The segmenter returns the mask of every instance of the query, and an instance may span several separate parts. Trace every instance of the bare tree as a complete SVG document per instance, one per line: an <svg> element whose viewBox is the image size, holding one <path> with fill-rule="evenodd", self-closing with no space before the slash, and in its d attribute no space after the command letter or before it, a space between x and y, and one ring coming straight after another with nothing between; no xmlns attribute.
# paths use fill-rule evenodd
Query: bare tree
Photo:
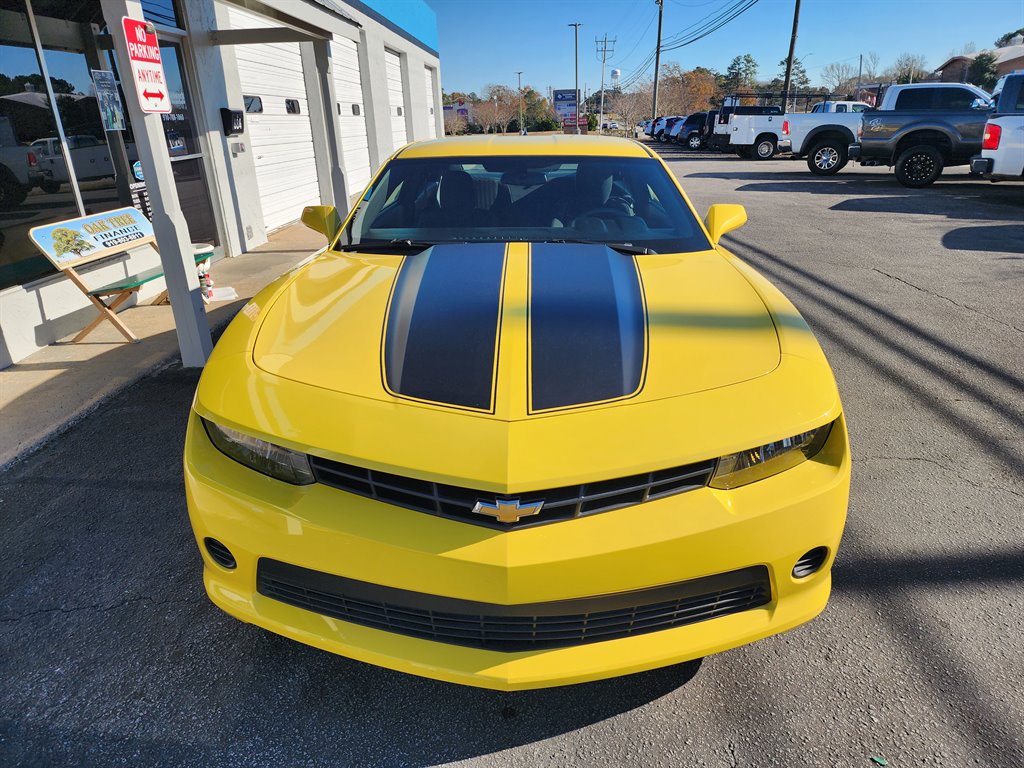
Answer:
<svg viewBox="0 0 1024 768"><path fill-rule="evenodd" d="M889 78L898 83L915 83L923 80L931 73L926 68L926 60L924 56L919 54L901 53L893 64L885 73Z"/></svg>
<svg viewBox="0 0 1024 768"><path fill-rule="evenodd" d="M829 90L834 92L839 90L844 85L855 79L857 74L857 68L852 63L846 62L835 62L829 64L822 68L820 76L822 81Z"/></svg>
<svg viewBox="0 0 1024 768"><path fill-rule="evenodd" d="M628 135L632 135L634 127L639 121L649 114L651 107L651 88L649 84L639 89L626 93L616 94L608 108L610 112L618 115L621 127Z"/></svg>
<svg viewBox="0 0 1024 768"><path fill-rule="evenodd" d="M518 117L519 103L519 95L515 90L503 85L487 85L485 92L485 100L494 105L494 124L501 133L505 133L510 123Z"/></svg>
<svg viewBox="0 0 1024 768"><path fill-rule="evenodd" d="M472 114L475 123L483 128L485 132L496 129L497 123L497 109L494 101L482 101L474 106Z"/></svg>
<svg viewBox="0 0 1024 768"><path fill-rule="evenodd" d="M460 115L453 109L445 109L443 115L445 135L453 135L465 133L467 126L467 122L465 118Z"/></svg>
<svg viewBox="0 0 1024 768"><path fill-rule="evenodd" d="M865 82L871 82L876 81L880 74L880 58L878 52L872 51L863 57L863 63L862 80Z"/></svg>

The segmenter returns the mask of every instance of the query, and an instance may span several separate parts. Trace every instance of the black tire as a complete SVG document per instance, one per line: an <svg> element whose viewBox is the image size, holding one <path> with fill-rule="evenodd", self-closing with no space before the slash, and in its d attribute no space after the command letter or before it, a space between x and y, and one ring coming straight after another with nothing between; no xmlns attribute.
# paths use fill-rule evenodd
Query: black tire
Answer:
<svg viewBox="0 0 1024 768"><path fill-rule="evenodd" d="M16 207L22 203L28 195L29 189L22 185L10 170L4 166L0 166L0 210L10 210Z"/></svg>
<svg viewBox="0 0 1024 768"><path fill-rule="evenodd" d="M752 155L752 147L746 146L740 146L735 149L735 153L741 158L746 159L751 159Z"/></svg>
<svg viewBox="0 0 1024 768"><path fill-rule="evenodd" d="M919 188L927 186L933 183L941 176L944 166L942 154L934 145L917 145L909 148L900 153L895 166L895 175L898 181L904 186L912 188Z"/></svg>
<svg viewBox="0 0 1024 768"><path fill-rule="evenodd" d="M813 146L807 156L807 165L812 174L823 176L836 175L848 162L848 144L838 139L828 139L818 143Z"/></svg>
<svg viewBox="0 0 1024 768"><path fill-rule="evenodd" d="M692 151L696 151L701 149L701 139L699 134L691 134L686 140L686 147Z"/></svg>
<svg viewBox="0 0 1024 768"><path fill-rule="evenodd" d="M664 131L662 131L658 133L656 137L659 142L664 143L667 141L666 135Z"/></svg>
<svg viewBox="0 0 1024 768"><path fill-rule="evenodd" d="M44 193L51 194L59 192L61 187L60 183L53 180L46 180L41 183L40 187Z"/></svg>
<svg viewBox="0 0 1024 768"><path fill-rule="evenodd" d="M762 137L754 144L751 150L751 158L758 160L768 160L775 156L778 148L776 139L773 137Z"/></svg>

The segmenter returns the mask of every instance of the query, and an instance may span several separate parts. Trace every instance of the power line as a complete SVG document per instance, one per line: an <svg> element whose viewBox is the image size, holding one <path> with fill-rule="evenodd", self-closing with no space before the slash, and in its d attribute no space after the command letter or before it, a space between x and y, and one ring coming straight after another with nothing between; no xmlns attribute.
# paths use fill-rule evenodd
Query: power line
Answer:
<svg viewBox="0 0 1024 768"><path fill-rule="evenodd" d="M711 13L699 22L664 40L661 46L661 52L675 50L698 41L720 29L757 4L760 0L737 0L725 8ZM620 87L624 90L630 88L646 75L649 68L657 56L657 48L646 57L644 61L626 77L622 78ZM693 30L688 34L682 34L688 30Z"/></svg>
<svg viewBox="0 0 1024 768"><path fill-rule="evenodd" d="M603 39L595 39L596 52L601 62L601 82L600 113L598 127L599 132L603 130L604 116L604 107L605 89L604 82L606 61L614 54L614 48L617 38L613 38L610 42L606 33Z"/></svg>

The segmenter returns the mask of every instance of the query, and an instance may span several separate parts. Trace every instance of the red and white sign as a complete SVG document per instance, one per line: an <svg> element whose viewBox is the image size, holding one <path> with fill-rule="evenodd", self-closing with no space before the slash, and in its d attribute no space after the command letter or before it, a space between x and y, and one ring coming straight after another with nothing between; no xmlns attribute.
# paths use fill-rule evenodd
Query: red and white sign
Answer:
<svg viewBox="0 0 1024 768"><path fill-rule="evenodd" d="M159 43L152 24L128 17L122 17L122 24L127 46L134 81L141 109L149 113L171 113L171 103L161 58Z"/></svg>

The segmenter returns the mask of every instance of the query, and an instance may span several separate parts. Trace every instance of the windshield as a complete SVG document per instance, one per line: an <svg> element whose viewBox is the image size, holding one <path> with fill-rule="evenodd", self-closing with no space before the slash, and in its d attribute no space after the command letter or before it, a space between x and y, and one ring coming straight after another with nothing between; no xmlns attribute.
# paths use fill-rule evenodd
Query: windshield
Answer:
<svg viewBox="0 0 1024 768"><path fill-rule="evenodd" d="M691 252L710 249L709 241L662 165L653 158L534 156L447 157L392 160L364 196L342 239L342 245L388 243L392 240L435 243L577 240L604 243L625 243L661 253Z"/></svg>

